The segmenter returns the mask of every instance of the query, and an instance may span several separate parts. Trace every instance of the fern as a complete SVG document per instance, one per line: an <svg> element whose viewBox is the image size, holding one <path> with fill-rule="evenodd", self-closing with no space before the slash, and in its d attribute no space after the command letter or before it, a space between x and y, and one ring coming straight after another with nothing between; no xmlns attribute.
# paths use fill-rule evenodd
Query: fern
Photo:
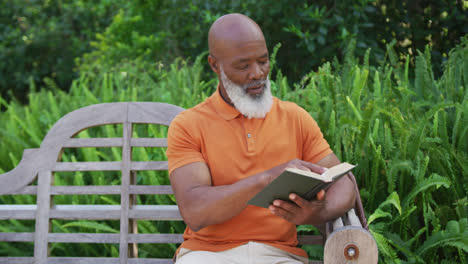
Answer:
<svg viewBox="0 0 468 264"><path fill-rule="evenodd" d="M76 221L65 224L60 226L64 229L71 227L75 227L87 229L92 229L96 232L101 231L111 233L119 233L119 230L117 230L105 224L97 223L98 222L84 221Z"/></svg>
<svg viewBox="0 0 468 264"><path fill-rule="evenodd" d="M371 229L370 231L373 236L375 239L378 246L379 251L382 255L386 257L386 261L384 262L391 263L401 263L401 261L398 257L396 253L390 245L390 244L387 238L379 233L375 232Z"/></svg>
<svg viewBox="0 0 468 264"><path fill-rule="evenodd" d="M430 188L430 187L434 187L438 188L441 186L443 186L448 189L451 184L449 180L448 179L436 174L432 174L429 178L424 179L415 186L412 190L406 197L403 202L403 208L407 208L411 202L412 202L416 195Z"/></svg>
<svg viewBox="0 0 468 264"><path fill-rule="evenodd" d="M451 246L462 250L468 253L468 238L467 219L463 218L458 221L453 220L447 223L446 229L435 233L428 237L421 247L420 247L414 252L418 255L423 255L429 250L436 247Z"/></svg>

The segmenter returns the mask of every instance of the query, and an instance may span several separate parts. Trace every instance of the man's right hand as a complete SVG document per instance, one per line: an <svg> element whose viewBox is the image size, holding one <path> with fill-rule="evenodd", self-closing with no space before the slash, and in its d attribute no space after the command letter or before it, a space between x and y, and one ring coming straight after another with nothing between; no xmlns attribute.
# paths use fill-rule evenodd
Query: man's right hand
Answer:
<svg viewBox="0 0 468 264"><path fill-rule="evenodd" d="M264 172L266 174L267 178L267 182L265 185L269 184L272 181L276 178L284 171L288 168L295 168L310 171L315 173L320 174L324 173L327 169L316 164L315 164L298 159L294 159L274 167L268 171Z"/></svg>

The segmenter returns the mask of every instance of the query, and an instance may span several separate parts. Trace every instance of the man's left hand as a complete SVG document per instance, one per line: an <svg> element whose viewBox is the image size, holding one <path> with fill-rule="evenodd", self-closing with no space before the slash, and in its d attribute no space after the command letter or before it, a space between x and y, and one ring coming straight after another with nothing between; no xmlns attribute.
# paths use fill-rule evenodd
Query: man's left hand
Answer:
<svg viewBox="0 0 468 264"><path fill-rule="evenodd" d="M272 205L269 206L270 211L276 215L281 217L288 221L297 225L306 224L311 224L317 226L321 225L327 220L322 217L326 214L326 208L325 191L321 190L317 195L316 200L308 201L293 193L289 195L291 201L275 200Z"/></svg>

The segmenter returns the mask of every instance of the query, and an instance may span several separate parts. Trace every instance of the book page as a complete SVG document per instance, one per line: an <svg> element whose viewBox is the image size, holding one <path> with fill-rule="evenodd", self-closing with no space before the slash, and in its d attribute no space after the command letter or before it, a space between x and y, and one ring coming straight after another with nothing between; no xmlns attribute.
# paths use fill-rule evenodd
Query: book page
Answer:
<svg viewBox="0 0 468 264"><path fill-rule="evenodd" d="M357 166L344 162L342 163L328 169L321 176L328 181L332 181L333 179L334 178L348 172L349 171L355 167Z"/></svg>

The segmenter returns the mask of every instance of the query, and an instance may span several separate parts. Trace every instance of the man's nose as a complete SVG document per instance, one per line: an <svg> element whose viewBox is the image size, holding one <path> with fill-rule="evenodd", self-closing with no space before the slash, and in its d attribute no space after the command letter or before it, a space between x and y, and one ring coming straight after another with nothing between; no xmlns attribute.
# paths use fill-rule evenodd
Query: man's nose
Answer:
<svg viewBox="0 0 468 264"><path fill-rule="evenodd" d="M248 74L250 75L249 78L254 80L258 80L263 78L264 77L264 73L261 67L261 66L256 63L255 62L252 66L252 71Z"/></svg>

